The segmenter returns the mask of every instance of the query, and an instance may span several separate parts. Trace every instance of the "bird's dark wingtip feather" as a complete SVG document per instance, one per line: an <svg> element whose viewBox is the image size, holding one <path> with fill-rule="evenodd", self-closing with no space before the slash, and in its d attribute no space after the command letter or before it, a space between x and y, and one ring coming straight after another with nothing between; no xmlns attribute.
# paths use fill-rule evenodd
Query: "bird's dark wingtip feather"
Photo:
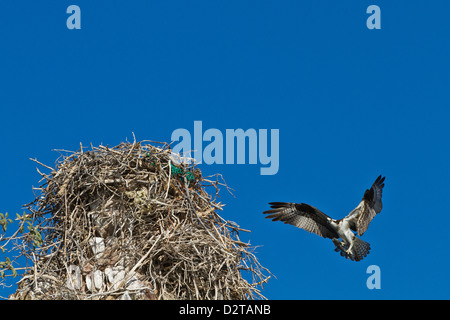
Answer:
<svg viewBox="0 0 450 320"><path fill-rule="evenodd" d="M268 214L275 213L279 211L278 209L269 209L271 210L267 210L262 213L264 214Z"/></svg>
<svg viewBox="0 0 450 320"><path fill-rule="evenodd" d="M289 204L285 202L270 202L269 205L271 205L271 208L282 208L287 206Z"/></svg>
<svg viewBox="0 0 450 320"><path fill-rule="evenodd" d="M282 217L280 216L278 211L274 212L268 212L266 211L262 213L267 214L271 214L264 217L267 219L272 219L272 221L278 221L282 219Z"/></svg>
<svg viewBox="0 0 450 320"><path fill-rule="evenodd" d="M270 202L269 205L271 205L271 209L264 211L263 214L267 214L269 215L264 218L272 219L272 221L277 221L281 220L280 212L289 205L289 203L283 202Z"/></svg>
<svg viewBox="0 0 450 320"><path fill-rule="evenodd" d="M377 186L381 188L385 187L384 186L385 177L384 177L381 175L379 175L373 184L373 185Z"/></svg>

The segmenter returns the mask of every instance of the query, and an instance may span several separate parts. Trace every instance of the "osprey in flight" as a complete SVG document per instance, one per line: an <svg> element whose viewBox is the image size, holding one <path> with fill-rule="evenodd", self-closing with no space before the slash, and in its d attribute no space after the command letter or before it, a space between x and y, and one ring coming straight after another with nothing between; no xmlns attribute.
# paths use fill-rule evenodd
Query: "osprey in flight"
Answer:
<svg viewBox="0 0 450 320"><path fill-rule="evenodd" d="M344 257L353 261L361 261L369 252L370 248L370 244L358 238L352 231L355 231L360 237L364 234L368 228L369 224L376 214L380 213L382 209L382 204L381 200L385 177L379 176L375 181L370 189L366 190L362 199L358 206L343 219L337 220L331 218L316 208L304 203L296 204L298 203L273 202L269 203L272 209L262 213L271 215L265 216L273 221L282 221L323 237L332 239L336 247L335 251L340 253Z"/></svg>

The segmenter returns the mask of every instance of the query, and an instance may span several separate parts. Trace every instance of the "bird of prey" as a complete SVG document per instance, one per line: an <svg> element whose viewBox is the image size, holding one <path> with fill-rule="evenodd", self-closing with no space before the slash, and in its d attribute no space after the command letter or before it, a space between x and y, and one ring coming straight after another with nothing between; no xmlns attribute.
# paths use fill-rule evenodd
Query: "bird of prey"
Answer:
<svg viewBox="0 0 450 320"><path fill-rule="evenodd" d="M370 252L370 244L357 237L352 231L355 231L360 237L364 234L368 228L369 224L376 214L380 213L382 209L382 193L385 178L380 175L375 181L370 189L366 190L362 199L358 206L348 214L345 218L338 220L333 219L313 206L303 203L296 203L274 202L269 203L272 209L262 213L266 214L270 214L265 218L269 218L273 221L282 221L323 237L332 239L335 246L335 251L340 253L344 257L353 261L360 261Z"/></svg>

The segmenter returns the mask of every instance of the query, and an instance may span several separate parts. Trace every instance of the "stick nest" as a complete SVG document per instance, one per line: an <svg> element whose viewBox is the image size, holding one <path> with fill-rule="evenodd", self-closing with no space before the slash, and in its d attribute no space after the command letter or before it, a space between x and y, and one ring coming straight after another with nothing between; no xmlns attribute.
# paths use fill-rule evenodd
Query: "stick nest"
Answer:
<svg viewBox="0 0 450 320"><path fill-rule="evenodd" d="M40 193L28 207L34 220L35 229L42 239L40 245L30 245L28 256L32 261L30 269L19 283L19 288L11 298L16 299L263 299L260 289L269 277L264 274L267 270L261 266L253 253L254 247L240 241L238 232L243 230L235 223L224 219L217 213L224 205L217 201L220 185L228 188L220 175L202 177L200 170L193 164L177 163L167 144L145 144L141 142L127 143L111 148L101 146L62 155L57 162L50 174L41 173L44 182L39 189Z"/></svg>

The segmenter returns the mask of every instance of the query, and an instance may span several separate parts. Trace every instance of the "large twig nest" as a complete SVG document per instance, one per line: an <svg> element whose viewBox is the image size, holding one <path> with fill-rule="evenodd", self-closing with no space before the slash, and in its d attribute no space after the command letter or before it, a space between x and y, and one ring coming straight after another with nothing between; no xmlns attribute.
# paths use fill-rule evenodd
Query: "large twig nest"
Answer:
<svg viewBox="0 0 450 320"><path fill-rule="evenodd" d="M220 202L216 202L220 185L226 186L220 175L204 178L194 164L177 164L167 144L155 145L134 142L121 144L112 148L102 146L94 147L89 151L80 150L61 157L50 174L41 173L44 181L37 199L28 206L43 240L39 247L34 246L27 255L34 264L20 282L18 291L10 298L21 299L247 299L264 298L260 292L260 286L269 278L262 273L265 269L258 262L250 245L239 241L239 225L221 218L217 212L223 206ZM212 196L204 190L211 186Z"/></svg>

